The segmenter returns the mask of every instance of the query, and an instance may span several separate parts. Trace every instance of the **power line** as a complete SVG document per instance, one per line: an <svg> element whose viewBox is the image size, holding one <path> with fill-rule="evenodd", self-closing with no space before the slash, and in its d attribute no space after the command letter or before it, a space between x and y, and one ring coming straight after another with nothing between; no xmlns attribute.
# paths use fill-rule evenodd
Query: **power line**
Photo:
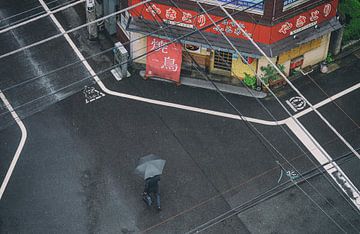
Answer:
<svg viewBox="0 0 360 234"><path fill-rule="evenodd" d="M46 13L35 17L17 24L13 25L10 26L0 30L0 34L4 33L19 27L35 21L48 16L52 14L54 14L66 9L70 7L72 7L81 3L85 2L85 0L80 0L78 1L77 1L59 8L55 9L57 10L52 10Z"/></svg>
<svg viewBox="0 0 360 234"><path fill-rule="evenodd" d="M39 8L42 8L42 6L38 6L31 8L27 10L21 12L2 19L0 19L0 23L3 23L1 22L6 21L13 18L26 13L33 11ZM55 1L51 1L46 4L51 4L59 1L57 0L53 0ZM38 13L37 13L30 16L30 17L35 16L41 13L42 12ZM17 20L16 22L18 22Z"/></svg>
<svg viewBox="0 0 360 234"><path fill-rule="evenodd" d="M307 157L314 165L316 165L313 161L307 154L298 144L293 138L287 131L283 126L280 126L282 130L286 133L293 142ZM245 60L240 53L234 46L228 38L224 34L221 30L217 30L220 31L222 35L233 48L239 55L243 60ZM346 202L348 202L350 206L353 206L343 194L341 191L338 191L338 188L332 184L332 182L326 177L329 183L333 186L335 190L339 192ZM273 119L277 122L275 118L272 114L262 103L258 101L258 102L267 112ZM270 90L271 94L274 96L287 112L290 116L292 116L291 115L278 99L274 93ZM211 17L207 14L208 18L212 21L215 26L218 27L213 21ZM317 191L317 189L310 184L313 188L316 191L323 197L324 197L321 193ZM206 14L206 10L198 3L198 4ZM207 42L207 43L211 45L211 44L203 35L203 37ZM257 73L247 64L252 71L253 71L255 75ZM292 167L296 170L296 169L293 165ZM360 212L355 208L358 213ZM339 211L338 213L341 215L341 214ZM247 87L246 85L243 86ZM334 209L336 209L335 206Z"/></svg>
<svg viewBox="0 0 360 234"><path fill-rule="evenodd" d="M263 81L260 78L260 80L268 89L270 92L280 104L283 108L295 122L306 134L312 141L317 147L327 158L329 160L327 153L322 149L320 145L312 139L304 128L299 121L295 118L293 116L280 101L276 96L271 90L268 86L265 85ZM240 52L232 45L232 46L237 53L241 56ZM350 183L352 187L355 191L357 191L356 187ZM341 168L339 168L335 165L333 166L339 170ZM227 41L231 44L232 44L228 39ZM242 31L246 33L242 28L241 29ZM312 161L311 158L310 160ZM347 202L347 199L346 200Z"/></svg>
<svg viewBox="0 0 360 234"><path fill-rule="evenodd" d="M147 232L160 225L170 221L171 220L178 216L186 213L198 207L203 205L220 196L239 188L242 185L249 182L249 180L239 184L216 195L211 197L206 200L199 203L179 213L168 218L160 223L158 223L141 231L141 233L143 233ZM318 173L318 168L322 168L329 164L331 162L328 162L320 165L301 174L304 176L308 176L307 179L310 179L321 174L322 175L324 175L319 172ZM345 163L353 157L351 151L350 151L334 159L333 161L338 161L343 160L337 164L341 165ZM261 178L258 176L263 176L269 172L275 169L276 168L272 168L272 169L266 171L251 178L250 180L253 180L255 178ZM235 207L229 210L238 210L236 209L244 204ZM282 183L282 184L291 182L292 181L288 180ZM312 172L316 172L316 173L311 176ZM258 195L259 196L262 194L266 193L266 191ZM296 183L300 183L298 178ZM218 216L213 219L218 220L217 219ZM203 223L202 227L206 226ZM191 230L193 231L197 228L195 228ZM360 150L360 148L357 148L357 150ZM272 188L268 189L272 191ZM291 185L292 187L295 185ZM249 200L248 202L245 203L249 203ZM357 230L356 228L353 229Z"/></svg>
<svg viewBox="0 0 360 234"><path fill-rule="evenodd" d="M323 94L325 94L326 97L330 99L333 104L339 109L353 122L356 127L360 128L360 125L352 118L339 106L335 100L331 100L331 98L325 91L309 74L305 73L304 74L302 70L301 71L303 75L308 77L311 81L311 82L315 84Z"/></svg>
<svg viewBox="0 0 360 234"><path fill-rule="evenodd" d="M196 61L193 57L188 51L187 53L191 58L193 62L198 66L196 67L195 67L207 80L211 82L218 92L228 103L239 115L239 117L243 120L242 116L243 116L241 112L228 100L209 77L197 68L199 66ZM254 131L253 133L264 146L268 149L270 153L272 153L276 161L276 157L271 150L267 148L266 144L255 134L258 133L257 134L261 135L263 139L284 159L294 168L296 169L290 162L286 160L276 148L267 140L265 136L262 135L262 133L257 130L257 128L250 123L244 122L251 131L251 127L255 129L256 133ZM299 187L300 190L312 201L318 206L321 211L323 211L325 215L327 215L329 219L333 221L340 229L342 229L340 225L337 224L335 220L330 217L310 196L304 191ZM174 2L170 0L175 7L179 9L179 8ZM156 12L156 14L160 19L161 23L163 20ZM206 14L206 12L199 3L198 4L202 9ZM280 163L279 162L280 167L284 170L285 170ZM214 25L219 29L217 25L215 23ZM205 41L206 39L209 44L209 41L204 37ZM210 19L212 18L208 15L207 15ZM217 30L219 31L223 34L221 30ZM248 125L252 125L250 126L252 127L248 126ZM316 190L318 193L320 192ZM341 215L340 211L339 214ZM167 34L166 31L165 34Z"/></svg>
<svg viewBox="0 0 360 234"><path fill-rule="evenodd" d="M305 97L289 80L286 76L273 62L257 44L244 29L240 27L240 26L229 13L226 9L221 6L220 7L225 14L229 16L229 17L236 25L239 29L248 39L255 47L268 61L275 69L284 79L291 87L312 109L328 126L341 140L360 160L360 154L356 152L352 146L346 141L328 121Z"/></svg>
<svg viewBox="0 0 360 234"><path fill-rule="evenodd" d="M202 8L202 9L215 26L222 35L232 47L241 58L245 61L246 61L241 54L235 47L231 41L228 38L218 27L214 22L212 18L207 14L205 9L202 7L200 3L197 4ZM309 157L294 139L283 126L280 126L283 131L287 134L292 141L308 158L314 165L316 165L314 161ZM341 191L339 191L337 186L333 184L333 183L330 179L326 177L331 186L340 193L345 200L347 202L348 202L351 207L353 207L353 204L348 201L348 200ZM275 98L280 104L287 113L294 119L294 118L291 114L284 106L274 93L267 87L269 91ZM267 112L276 122L275 118L271 113L262 103L258 101L258 102ZM251 69L254 74L256 74L256 73L252 67L247 63L247 66ZM206 36L202 35L205 40L206 40L208 44L212 44L204 37ZM321 147L318 147L314 140L313 142L318 149L321 149ZM302 124L298 125L303 129ZM356 207L354 208L358 211L359 215L360 213ZM247 87L245 84L243 86ZM311 140L313 139L309 136ZM261 79L260 77L260 81L262 81ZM316 190L316 188L313 189ZM263 82L262 83L265 85ZM298 122L297 120L296 123Z"/></svg>
<svg viewBox="0 0 360 234"><path fill-rule="evenodd" d="M311 199L313 198L309 197L310 200L313 200ZM341 215L341 213L339 211L338 213ZM320 207L319 207L320 209L322 208ZM299 189L301 189L300 187ZM318 191L318 193L319 193L319 192ZM336 209L336 208L335 207L335 209ZM351 224L351 223L350 222L350 224Z"/></svg>
<svg viewBox="0 0 360 234"><path fill-rule="evenodd" d="M148 2L153 1L151 0L145 0L141 2L140 2L128 7L105 16L81 25L64 32L57 34L42 40L36 42L26 46L24 46L20 48L4 54L0 55L0 59L2 59L6 57L17 53L26 49L28 49L41 44L60 37L61 36L65 35L78 30L87 26L98 22L108 18L140 6Z"/></svg>
<svg viewBox="0 0 360 234"><path fill-rule="evenodd" d="M35 80L52 74L69 67L80 63L86 61L86 60L97 56L105 53L111 51L117 47L114 46L98 53L91 55L87 57L82 60L81 59L63 66L56 69L54 69L46 73L23 81L8 87L2 89L3 92L8 91L19 86L23 85ZM162 28L152 31L152 32L140 37L124 43L123 45L127 45L147 37L148 36L154 35L158 32L163 30L164 29L179 25L186 21L179 21L181 22L176 22L173 26L172 24ZM185 35L185 37L191 36L193 34L197 32L198 31L194 31ZM211 25L204 27L199 30L205 30L211 27ZM217 6L208 10L208 12L210 12L218 8L218 6ZM233 0L224 4L222 5L232 4L230 3L237 0ZM200 15L201 14L198 14L194 16L191 18L193 19ZM217 21L217 22L221 22L222 20L227 18L228 17L224 17L223 19ZM137 50L138 51L143 49L147 47L146 46L144 47ZM130 62L130 59L126 61L126 62ZM176 40L181 40L181 38L180 38ZM233 15L240 13L238 12ZM124 64L123 62L121 65Z"/></svg>
<svg viewBox="0 0 360 234"><path fill-rule="evenodd" d="M121 65L125 64L143 57L144 56L157 50L154 49L149 51L134 58L129 59L119 64L114 65L108 68L104 69L93 75L88 76L78 81L72 83L59 89L52 92L39 97L29 102L19 105L13 109L16 110L22 107L30 104L36 101L46 97L50 96L79 83L87 79L94 78L95 78L96 74L102 74L108 71ZM189 36L199 31L198 29L196 30L188 33L179 37L174 40L168 42L156 49L158 49L169 45L176 41L180 40ZM211 25L206 26L200 29L201 30L205 30L211 27ZM10 111L7 110L0 114L0 116L4 115ZM74 64L78 63L79 62L75 62L73 63L65 66L63 67L68 67ZM32 80L39 78L44 76L44 75L32 78ZM86 59L80 59L80 63L86 61ZM16 87L16 85L7 88L6 90L8 90L14 87ZM216 22L220 22L223 20L227 18L228 17L225 17L220 20ZM212 10L214 10L218 8L217 6L212 8ZM237 12L233 14L236 15L240 13L241 12ZM174 25L169 25L170 28ZM148 2L142 2L143 4ZM229 4L230 3L226 3L225 5ZM162 30L161 28L157 31ZM146 34L143 38L147 36ZM100 53L96 54L99 55ZM45 74L46 75L50 73ZM195 17L198 15L194 16Z"/></svg>
<svg viewBox="0 0 360 234"><path fill-rule="evenodd" d="M293 183L289 183L293 180L288 180L258 195L250 200L235 207L194 228L187 232L188 234L193 233L198 233L204 231L209 228L235 215L237 215L265 201L272 198L281 193L295 186L297 186ZM317 170L325 170L324 167L331 162L326 163L318 166L308 171L303 173L302 176L306 180L311 179L319 175L325 175ZM346 158L353 154L351 151L346 154L339 157L332 161L345 160L350 158ZM357 232L359 232L358 228L350 223L353 229ZM297 180L296 184L301 184L304 180ZM355 149L360 151L360 148ZM346 163L345 161L340 164Z"/></svg>
<svg viewBox="0 0 360 234"><path fill-rule="evenodd" d="M327 154L317 142L309 136L309 134L304 127L286 108L272 91L261 79L259 79L268 89L269 91L275 98L280 104L282 107L289 115L292 119L304 132L311 140L314 144L323 154L329 160L330 160L328 155ZM357 189L353 184L349 182L349 183L354 191L357 191ZM237 53L241 56L240 52L232 45L232 46ZM336 166L338 165L332 165L340 171L341 169ZM241 28L242 32L246 33L246 31ZM228 39L226 40L230 43L228 44L232 44ZM235 22L237 24L238 28L240 26ZM357 151L356 154L354 155L358 155Z"/></svg>
<svg viewBox="0 0 360 234"><path fill-rule="evenodd" d="M145 0L141 2L140 2L128 7L123 9L107 15L97 19L81 25L64 32L55 35L44 39L33 43L15 50L8 52L4 54L0 55L0 59L4 58L11 55L15 54L24 50L27 49L31 48L62 36L78 30L87 26L101 21L108 18L140 6L144 4L153 1L151 0ZM224 4L222 5L225 6L236 0L231 0L231 1ZM206 30L207 27L202 28ZM215 8L216 7L212 8L215 9Z"/></svg>

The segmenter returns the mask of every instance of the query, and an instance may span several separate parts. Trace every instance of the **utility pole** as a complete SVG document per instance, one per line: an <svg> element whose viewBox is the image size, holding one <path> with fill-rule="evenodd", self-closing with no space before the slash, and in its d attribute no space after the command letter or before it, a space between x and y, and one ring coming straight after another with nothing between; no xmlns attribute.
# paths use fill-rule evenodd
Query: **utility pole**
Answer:
<svg viewBox="0 0 360 234"><path fill-rule="evenodd" d="M95 4L95 0L86 0L86 18L87 22L90 22L96 20ZM94 23L87 26L88 30L89 40L96 40L98 36L97 27L97 23Z"/></svg>

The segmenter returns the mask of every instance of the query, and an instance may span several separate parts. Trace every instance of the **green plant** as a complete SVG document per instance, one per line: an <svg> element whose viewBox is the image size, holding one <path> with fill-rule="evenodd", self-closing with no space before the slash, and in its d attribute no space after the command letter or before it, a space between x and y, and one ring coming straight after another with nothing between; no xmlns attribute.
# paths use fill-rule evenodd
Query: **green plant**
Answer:
<svg viewBox="0 0 360 234"><path fill-rule="evenodd" d="M343 38L343 43L349 42L349 41L353 40L360 39L360 1L358 0L342 0L344 1L340 1L339 11L345 20L345 26Z"/></svg>
<svg viewBox="0 0 360 234"><path fill-rule="evenodd" d="M292 70L291 74L292 76L296 76L300 74L300 71L298 70Z"/></svg>
<svg viewBox="0 0 360 234"><path fill-rule="evenodd" d="M263 65L260 69L263 73L264 71L264 76L262 78L263 82L266 84L270 83L269 82L269 81L273 81L277 80L281 78L281 76L278 72L272 65L268 64L265 68ZM282 73L284 72L285 68L285 66L281 64L278 64L277 66Z"/></svg>
<svg viewBox="0 0 360 234"><path fill-rule="evenodd" d="M329 64L333 62L334 60L331 53L329 53L326 58L325 61L328 65Z"/></svg>
<svg viewBox="0 0 360 234"><path fill-rule="evenodd" d="M257 88L256 87L256 76L251 75L247 73L245 73L244 80L245 85L253 89Z"/></svg>

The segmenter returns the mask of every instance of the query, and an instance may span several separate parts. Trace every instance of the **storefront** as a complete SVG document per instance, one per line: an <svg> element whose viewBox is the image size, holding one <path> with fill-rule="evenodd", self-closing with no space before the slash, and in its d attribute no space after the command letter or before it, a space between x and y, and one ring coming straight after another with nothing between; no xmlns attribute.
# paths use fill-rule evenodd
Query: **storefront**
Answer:
<svg viewBox="0 0 360 234"><path fill-rule="evenodd" d="M262 74L260 67L265 66L269 63L254 46L250 43L232 21L211 14L211 21L207 16L191 10L174 8L170 6L157 3L152 4L136 8L130 12L133 17L127 24L131 42L130 53L135 62L149 66L155 67L160 64L164 68L176 70L176 74L187 73L194 70L194 60L201 69L209 74L219 75L227 79L243 79L246 73L251 75ZM331 32L341 27L336 17L337 0L333 0L329 3L325 3L277 24L269 26L236 20L243 28L274 62L285 66L284 72L288 75L297 70L323 61L327 56ZM167 54L170 50L151 61L146 57L148 53L155 49L155 54L165 50L159 50L151 44L155 37L159 44L176 39L176 53L172 53L173 58ZM216 22L218 27L223 31L241 53L242 56L237 55L231 46L221 35L218 28L213 25L212 20ZM164 74L164 70L159 70L156 74L147 67L147 71L152 71L148 76ZM162 64L166 62L175 63L170 66ZM130 6L139 0L129 1ZM174 78L173 80L180 84L180 80ZM153 61L153 65L149 64Z"/></svg>

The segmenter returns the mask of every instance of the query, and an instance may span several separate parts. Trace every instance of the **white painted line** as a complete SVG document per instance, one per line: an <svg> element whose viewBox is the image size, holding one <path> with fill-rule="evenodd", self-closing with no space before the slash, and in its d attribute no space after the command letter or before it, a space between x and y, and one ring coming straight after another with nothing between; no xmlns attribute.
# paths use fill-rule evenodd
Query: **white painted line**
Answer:
<svg viewBox="0 0 360 234"><path fill-rule="evenodd" d="M3 94L0 89L0 97L3 102L20 128L22 133L19 145L18 146L12 161L3 181L0 188L0 201L4 193L10 178L12 174L19 157L25 144L27 137L27 131L23 123L16 113L11 105L6 98L4 94Z"/></svg>
<svg viewBox="0 0 360 234"><path fill-rule="evenodd" d="M360 88L360 83L357 83L357 84L350 87L328 98L324 100L313 106L316 110L317 109L339 98L359 88ZM308 108L294 115L295 118L299 118L307 114L312 111L313 111L311 107Z"/></svg>
<svg viewBox="0 0 360 234"><path fill-rule="evenodd" d="M294 112L297 112L297 108L296 110L295 107L288 101L290 100L286 100L286 103L289 104L287 105L291 107Z"/></svg>
<svg viewBox="0 0 360 234"><path fill-rule="evenodd" d="M325 164L327 165L323 167L330 176L338 185L345 194L352 202L356 206L359 211L360 209L360 192L337 164L338 163L334 162L330 156L314 138L305 128L299 121L296 122L292 119L287 119L286 124L289 128L304 145L321 165Z"/></svg>

